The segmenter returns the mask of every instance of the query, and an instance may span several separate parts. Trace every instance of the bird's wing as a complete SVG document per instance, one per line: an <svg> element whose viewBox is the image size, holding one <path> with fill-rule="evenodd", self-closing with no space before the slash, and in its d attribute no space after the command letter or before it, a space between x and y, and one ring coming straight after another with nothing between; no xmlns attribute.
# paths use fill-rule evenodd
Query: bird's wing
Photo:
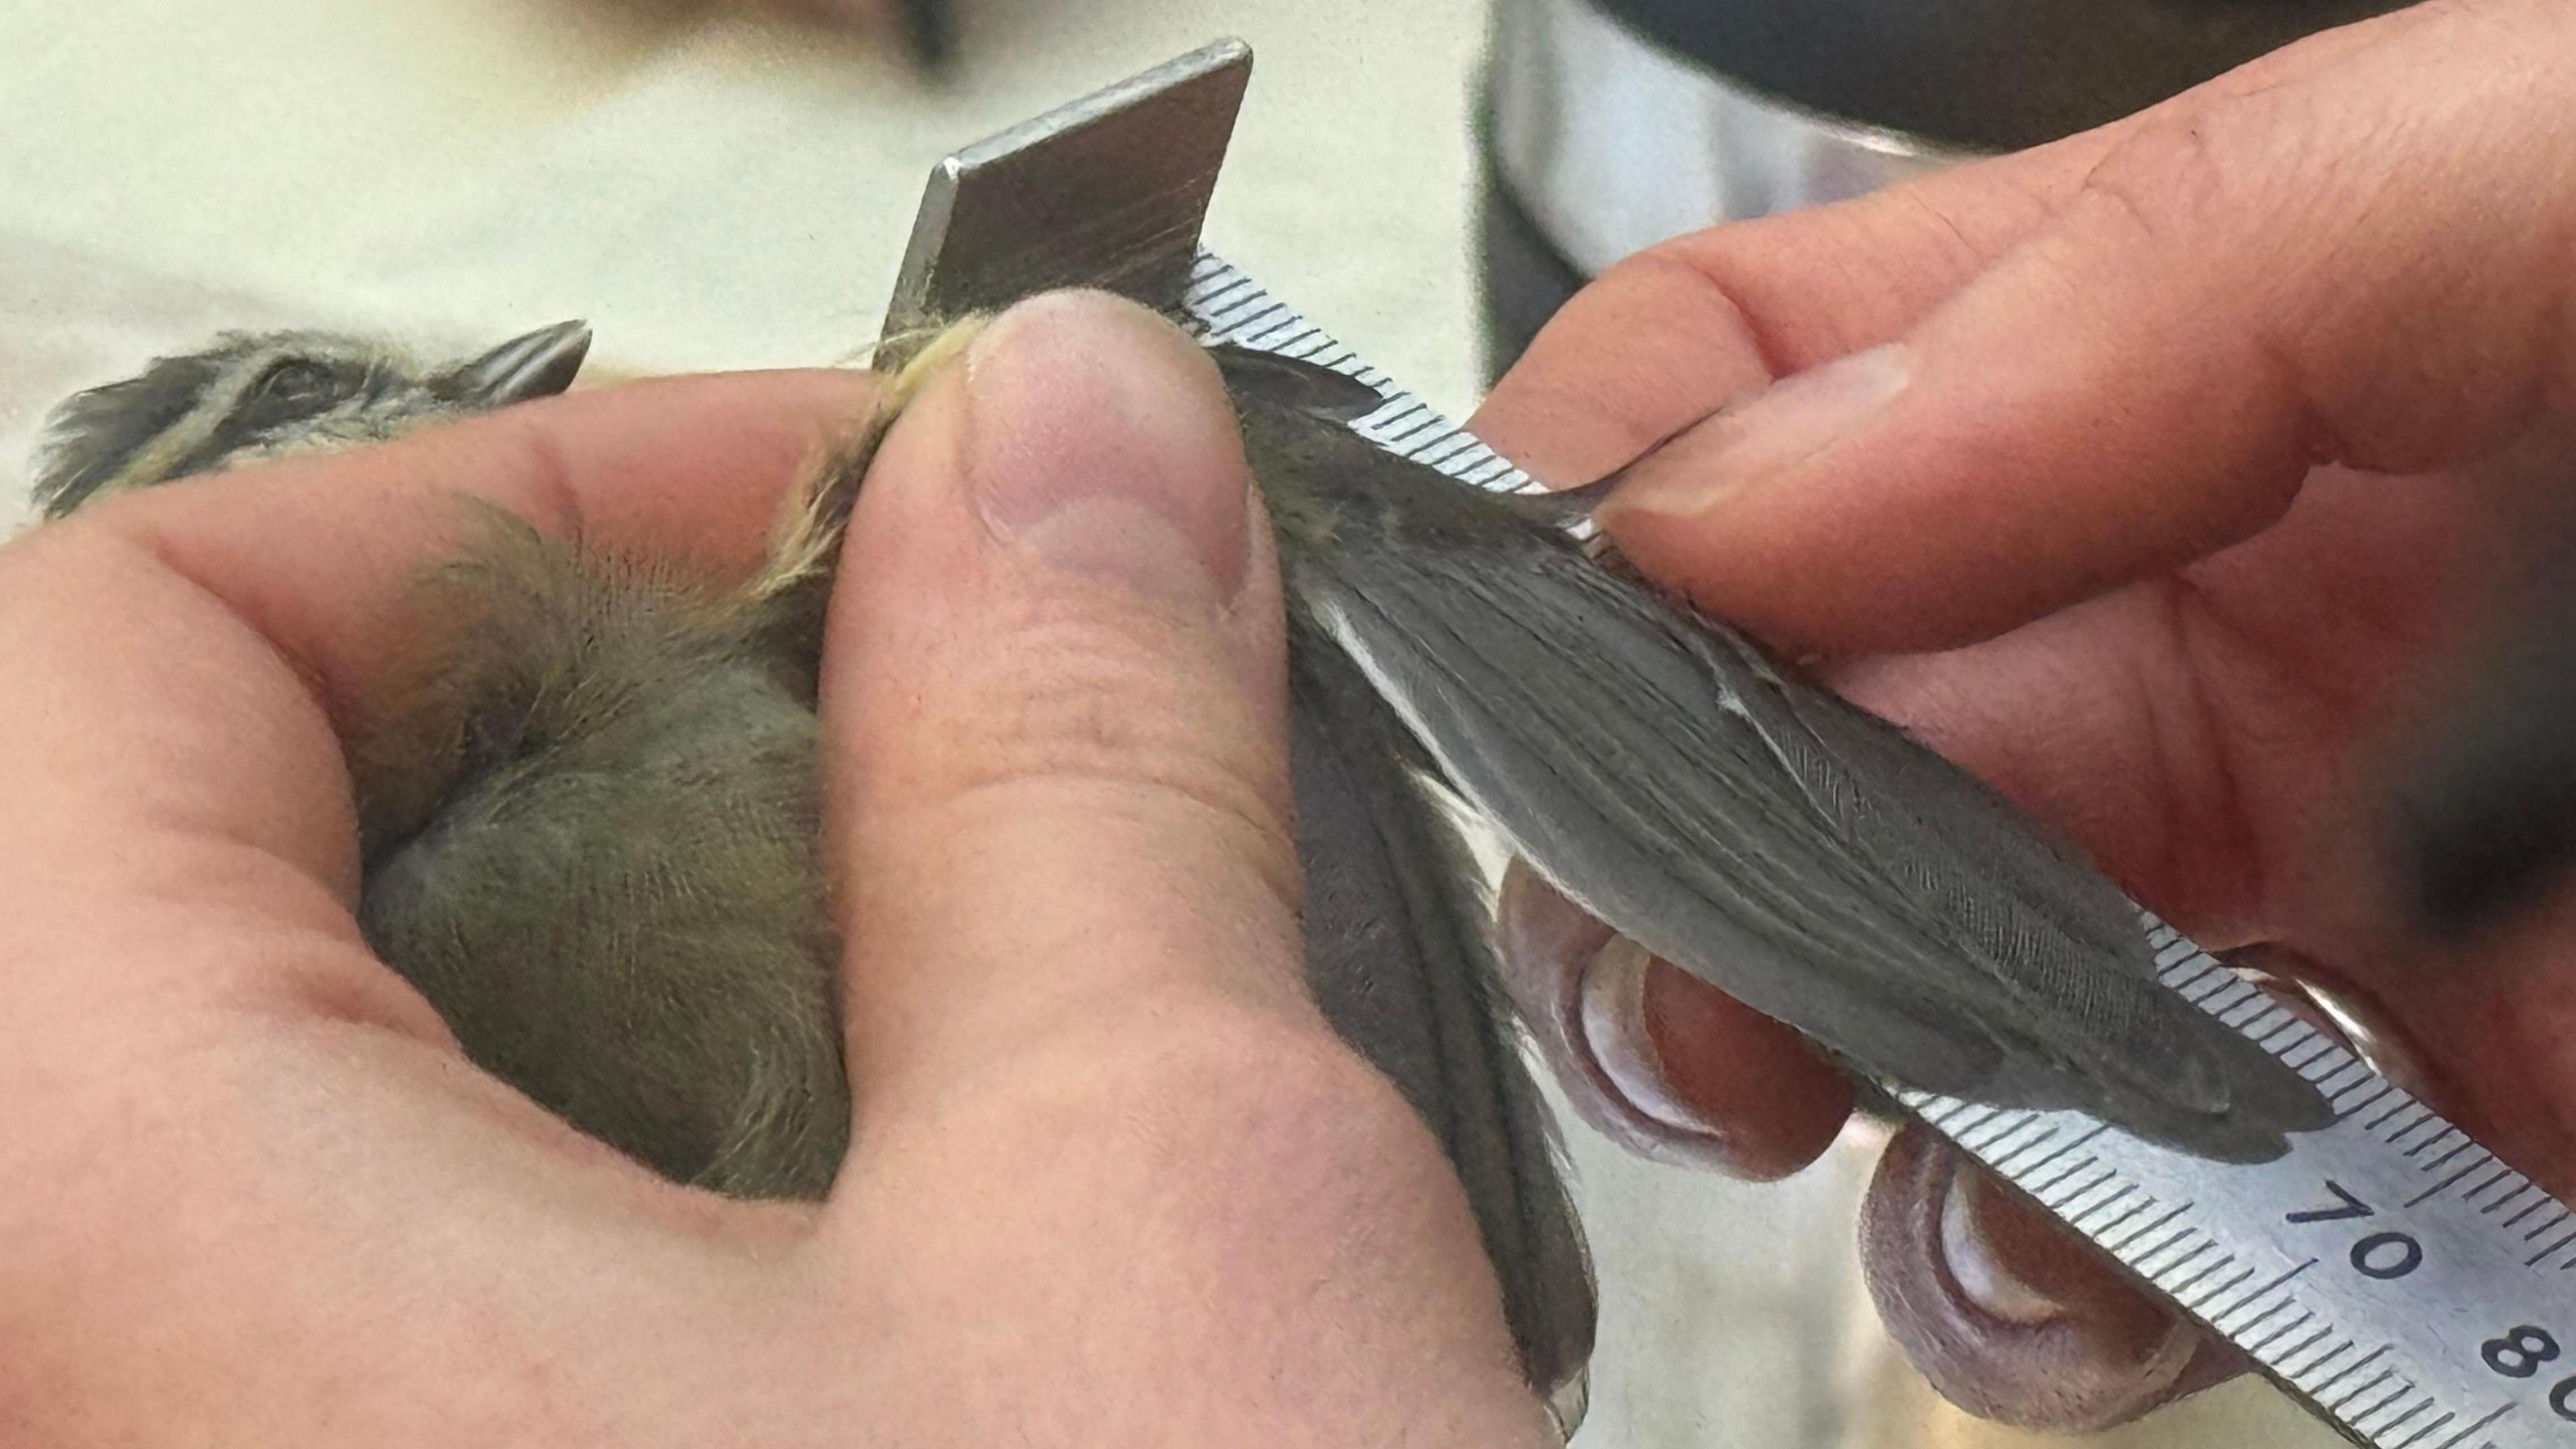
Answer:
<svg viewBox="0 0 2576 1449"><path fill-rule="evenodd" d="M2084 1108L2134 1131L2210 1157L2261 1160L2285 1150L2283 1134L2328 1122L2325 1099L2275 1059L2155 983L2138 916L2126 898L1987 788L1886 723L1776 668L1742 638L1611 572L1520 510L1380 451L1344 428L1266 400L1260 380L1230 369L1253 460L1279 520L1297 606L1347 651L1462 793L1493 820L1537 871L1627 936L1831 1048L1869 1075L2003 1105Z"/></svg>
<svg viewBox="0 0 2576 1449"><path fill-rule="evenodd" d="M1295 574L1303 598L1429 748L1444 771L1543 875L1623 933L1768 1014L1800 1028L1874 1076L2005 1105L2086 1108L2134 1130L2213 1157L2263 1159L2284 1150L2283 1131L2324 1126L2328 1109L2313 1088L2269 1055L2154 983L2135 910L2079 863L2057 852L1984 787L1881 721L1774 673L1738 641L1674 627L1668 612L1572 553L1477 549L1445 557L1412 547L1322 550Z"/></svg>

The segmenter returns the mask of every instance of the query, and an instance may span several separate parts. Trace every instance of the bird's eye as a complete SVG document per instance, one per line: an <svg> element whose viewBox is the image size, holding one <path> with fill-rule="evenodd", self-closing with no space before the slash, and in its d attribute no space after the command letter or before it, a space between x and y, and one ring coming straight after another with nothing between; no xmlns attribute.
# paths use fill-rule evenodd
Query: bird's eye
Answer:
<svg viewBox="0 0 2576 1449"><path fill-rule="evenodd" d="M272 366L261 379L257 389L257 398L263 403L285 407L322 402L328 398L335 380L330 369L321 363L310 359L286 359Z"/></svg>

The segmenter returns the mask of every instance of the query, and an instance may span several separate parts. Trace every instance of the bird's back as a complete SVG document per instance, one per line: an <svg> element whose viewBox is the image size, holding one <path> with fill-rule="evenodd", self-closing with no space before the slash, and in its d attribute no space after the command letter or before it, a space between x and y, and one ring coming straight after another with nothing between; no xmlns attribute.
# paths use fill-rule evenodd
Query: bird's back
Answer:
<svg viewBox="0 0 2576 1449"><path fill-rule="evenodd" d="M475 548L417 588L411 636L425 642L403 695L383 699L352 760L369 834L360 919L370 944L441 1012L473 1059L567 1119L674 1178L745 1196L820 1196L846 1148L848 1109L836 1009L836 953L821 882L812 663L783 654L762 603L576 553L513 522L494 520Z"/></svg>

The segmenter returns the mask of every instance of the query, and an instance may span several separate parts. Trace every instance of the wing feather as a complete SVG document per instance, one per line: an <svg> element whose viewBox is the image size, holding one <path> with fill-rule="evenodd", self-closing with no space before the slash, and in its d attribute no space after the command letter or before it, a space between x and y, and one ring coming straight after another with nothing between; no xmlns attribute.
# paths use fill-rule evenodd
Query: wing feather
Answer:
<svg viewBox="0 0 2576 1449"><path fill-rule="evenodd" d="M2139 1133L2210 1157L2260 1161L2286 1150L2284 1135L2331 1121L2325 1098L2278 1060L2157 983L2138 910L2117 888L1985 785L1887 723L1778 667L1745 639L1589 558L1539 511L1478 492L1382 450L1264 382L1273 369L1229 368L1251 456L1280 529L1295 607L1346 651L1459 791L1554 885L1648 949L1810 1035L1869 1075L2000 1105L2085 1109Z"/></svg>

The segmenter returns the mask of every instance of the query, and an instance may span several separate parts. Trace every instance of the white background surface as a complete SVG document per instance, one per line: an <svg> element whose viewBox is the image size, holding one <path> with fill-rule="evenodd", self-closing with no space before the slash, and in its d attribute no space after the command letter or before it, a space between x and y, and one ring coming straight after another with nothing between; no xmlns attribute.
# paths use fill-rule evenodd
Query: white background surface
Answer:
<svg viewBox="0 0 2576 1449"><path fill-rule="evenodd" d="M879 36L836 39L645 0L0 0L0 477L24 457L43 406L228 324L368 327L462 349L574 315L597 328L593 374L833 362L872 338L928 166L951 148L1226 32L1254 43L1256 76L1208 233L1214 247L1439 407L1463 413L1477 387L1467 209L1472 170L1466 111L1482 18L1472 3L968 0L965 66L947 88L918 81ZM1791 1184L1754 1190L1637 1162L1569 1123L1581 1197L1604 1283L1604 1331L1587 1445L2033 1444L1938 1411L1870 1327L1849 1245L1851 1204L1867 1160L1856 1144ZM2118 1437L2120 1443L2331 1441L2262 1389L2245 1386Z"/></svg>

